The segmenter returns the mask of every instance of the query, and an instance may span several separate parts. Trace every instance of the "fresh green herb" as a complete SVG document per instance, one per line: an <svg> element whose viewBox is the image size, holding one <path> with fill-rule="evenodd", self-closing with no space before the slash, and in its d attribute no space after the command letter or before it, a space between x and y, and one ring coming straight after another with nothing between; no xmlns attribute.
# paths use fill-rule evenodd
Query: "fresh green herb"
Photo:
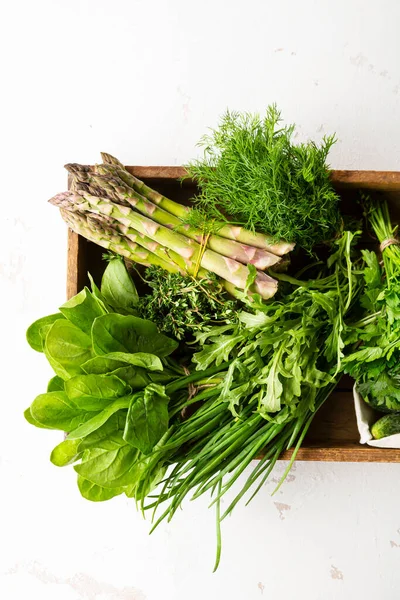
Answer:
<svg viewBox="0 0 400 600"><path fill-rule="evenodd" d="M381 266L375 253L367 250L362 251L365 262L364 274L365 286L361 301L364 312L363 318L357 322L349 332L349 342L358 344L358 348L344 359L344 370L356 379L358 389L362 397L375 408L384 412L400 410L400 249L395 236L397 230L392 226L386 201L375 201L364 197L364 205L367 218L381 244L383 262Z"/></svg>
<svg viewBox="0 0 400 600"><path fill-rule="evenodd" d="M238 303L229 296L218 282L216 278L211 276L203 279L196 279L178 274L167 273L157 266L146 269L145 278L151 289L151 293L144 296L139 300L138 311L141 316L156 323L159 329L179 340L192 341L196 333L203 330L209 326L220 323L232 323L237 319Z"/></svg>
<svg viewBox="0 0 400 600"><path fill-rule="evenodd" d="M199 145L205 148L203 159L192 162L187 168L189 176L195 178L200 188L200 193L197 199L197 207L203 218L226 222L225 215L252 230L257 229L280 239L295 243L309 251L315 244L329 240L334 237L340 225L339 200L330 182L326 159L335 140L333 136L325 137L320 147L313 142L295 145L292 141L294 126L280 126L280 113L274 105L269 107L264 118L246 113L226 112L218 128L202 138Z"/></svg>

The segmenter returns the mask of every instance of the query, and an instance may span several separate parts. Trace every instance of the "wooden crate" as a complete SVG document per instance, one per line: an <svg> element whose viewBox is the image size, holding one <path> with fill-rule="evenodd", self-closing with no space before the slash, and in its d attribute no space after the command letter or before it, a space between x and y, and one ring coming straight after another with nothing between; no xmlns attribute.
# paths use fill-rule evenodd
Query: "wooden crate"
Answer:
<svg viewBox="0 0 400 600"><path fill-rule="evenodd" d="M400 450L374 448L359 444L359 437L356 425L352 393L352 380L345 375L336 389L317 414L310 428L304 443L297 456L297 460L360 462L400 462ZM342 211L358 216L360 211L357 201L360 189L372 194L379 194L388 199L393 217L400 222L400 172L360 171L332 171L332 181L342 200ZM96 282L100 281L105 262L101 260L103 249L87 241L69 230L68 251L67 293L68 298L76 294L88 283L87 272L91 273ZM178 180L186 173L182 167L126 167L135 175L157 190L177 201L187 203L196 191L196 184L189 179L182 183ZM292 451L287 451L281 458L286 459L290 457Z"/></svg>

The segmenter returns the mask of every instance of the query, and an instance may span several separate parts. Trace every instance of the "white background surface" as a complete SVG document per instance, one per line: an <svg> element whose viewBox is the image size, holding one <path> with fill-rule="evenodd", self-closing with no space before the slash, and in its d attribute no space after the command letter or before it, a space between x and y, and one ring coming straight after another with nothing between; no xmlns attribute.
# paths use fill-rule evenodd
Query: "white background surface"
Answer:
<svg viewBox="0 0 400 600"><path fill-rule="evenodd" d="M226 108L264 111L267 104L276 100L288 122L298 122L299 140L336 131L339 141L330 158L334 168L400 169L400 43L399 39L400 4L395 0L368 1L210 0L106 1L16 0L2 5L0 36L2 70L0 167L1 171L0 301L1 307L0 528L0 597L5 600L29 599L52 600L254 600L266 598L321 600L339 599L396 600L400 593L400 465L299 463L278 496L270 497L274 482L270 482L247 509L241 506L224 525L223 559L218 573L211 575L214 553L214 516L204 502L187 503L171 524L161 526L152 537L131 501L118 498L108 503L95 505L80 499L72 469L57 469L47 460L52 447L61 439L58 433L38 431L24 422L22 412L44 388L51 372L43 357L29 349L24 339L26 326L40 316L53 312L65 299L66 230L55 209L45 201L66 186L65 161L97 162L100 149L113 153L127 164L181 164L196 155L195 142Z"/></svg>

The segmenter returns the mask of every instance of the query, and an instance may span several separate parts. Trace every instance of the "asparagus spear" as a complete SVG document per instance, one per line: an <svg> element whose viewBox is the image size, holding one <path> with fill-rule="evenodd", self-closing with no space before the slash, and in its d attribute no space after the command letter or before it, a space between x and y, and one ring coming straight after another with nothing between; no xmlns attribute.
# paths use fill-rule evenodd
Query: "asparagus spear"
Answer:
<svg viewBox="0 0 400 600"><path fill-rule="evenodd" d="M78 195L72 192L66 192L57 195L49 201L53 204L66 210L90 212L109 216L127 226L132 228L173 251L181 255L185 262L190 261L195 265L199 264L207 270L215 273L222 278L232 283L241 289L245 288L248 275L248 269L236 261L218 254L209 249L204 249L194 241L186 238L182 235L154 222L150 219L133 211L127 207L110 202L108 199L96 197L89 194ZM277 282L264 273L258 271L254 284L255 290L265 299L272 297L277 289Z"/></svg>
<svg viewBox="0 0 400 600"><path fill-rule="evenodd" d="M188 273L191 275L196 275L200 277L207 278L208 272L202 268L196 269L196 266L190 261L185 261L180 255L173 251L166 248L157 242L152 240L146 236L118 221L114 220L110 217L100 214L89 213L87 218L89 224L95 228L97 224L110 228L129 240L158 256L167 262L174 262L178 268L180 273Z"/></svg>
<svg viewBox="0 0 400 600"><path fill-rule="evenodd" d="M102 160L113 168L107 170L103 168L103 172L107 172L111 174L117 173L125 183L165 210L184 220L186 219L191 209L183 206L169 199L152 189L125 169L124 165L117 159L111 155L106 153L101 153ZM294 244L282 241L276 243L272 237L267 235L256 232L252 232L241 227L225 224L218 231L218 235L233 240L258 248L264 249L277 255L282 256L293 250Z"/></svg>
<svg viewBox="0 0 400 600"><path fill-rule="evenodd" d="M86 214L79 211L72 212L61 207L60 211L64 220L72 230L92 242L127 258L131 261L148 267L149 265L159 266L168 271L174 273L182 273L175 263L163 259L135 243L116 233L113 229L93 220L89 219Z"/></svg>
<svg viewBox="0 0 400 600"><path fill-rule="evenodd" d="M90 194L108 198L122 204L129 204L143 214L150 217L155 221L169 228L180 232L199 243L206 239L208 247L216 252L245 264L252 264L261 271L280 262L280 257L267 251L233 241L214 234L206 236L199 230L185 224L177 217L159 207L125 184L119 176L101 175L79 169L81 165L69 164L65 168L79 180L74 184L77 190L81 182L89 185L88 190Z"/></svg>

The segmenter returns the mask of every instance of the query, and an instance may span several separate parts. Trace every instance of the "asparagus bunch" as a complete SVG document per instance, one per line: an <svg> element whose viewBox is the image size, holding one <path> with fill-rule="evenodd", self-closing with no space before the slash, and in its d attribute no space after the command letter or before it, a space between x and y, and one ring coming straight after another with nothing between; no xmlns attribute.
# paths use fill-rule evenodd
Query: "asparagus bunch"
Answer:
<svg viewBox="0 0 400 600"><path fill-rule="evenodd" d="M266 268L279 263L283 255L292 249L294 245L283 242L275 243L270 237L248 231L240 227L225 225L217 233L206 234L184 222L190 210L156 192L132 175L114 158L107 154L102 154L105 164L92 166L71 164L65 166L72 176L70 191L55 196L49 201L60 208L64 219L72 229L89 240L118 253L139 264L160 266L171 272L187 273L193 276L206 277L208 270L218 275L227 289L246 289L249 275L248 265L252 265L257 269L251 289L265 299L272 297L277 289L277 282L262 271Z"/></svg>

